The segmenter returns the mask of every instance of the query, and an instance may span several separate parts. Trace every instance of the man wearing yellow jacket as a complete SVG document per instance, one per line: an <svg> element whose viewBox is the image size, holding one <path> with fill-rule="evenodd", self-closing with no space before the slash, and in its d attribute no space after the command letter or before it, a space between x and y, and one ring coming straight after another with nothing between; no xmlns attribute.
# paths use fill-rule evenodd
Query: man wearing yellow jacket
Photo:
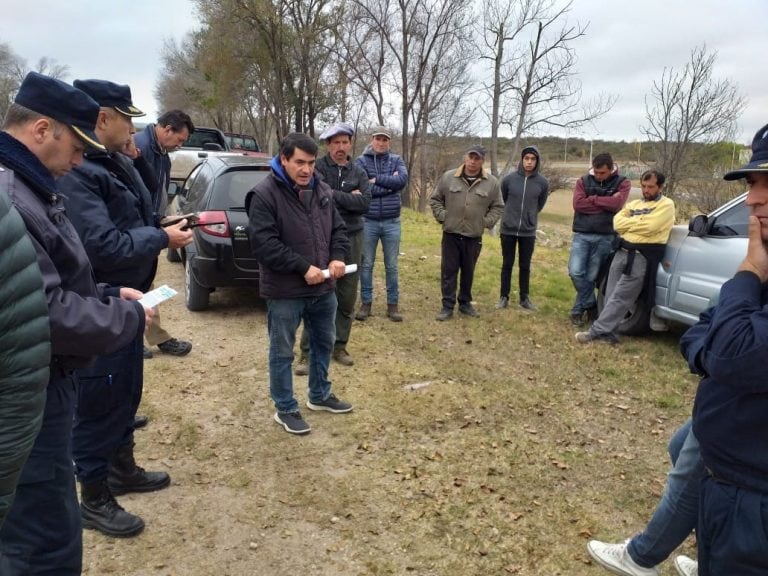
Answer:
<svg viewBox="0 0 768 576"><path fill-rule="evenodd" d="M581 343L602 341L614 344L618 343L615 330L642 292L644 285L648 287L645 294L653 299L657 266L664 254L665 247L675 220L675 207L673 201L662 194L665 177L660 171L648 170L641 177L642 198L629 202L614 216L613 225L620 238L620 247L614 256L609 273L606 294L606 302L600 314L588 331L576 333L576 340Z"/></svg>

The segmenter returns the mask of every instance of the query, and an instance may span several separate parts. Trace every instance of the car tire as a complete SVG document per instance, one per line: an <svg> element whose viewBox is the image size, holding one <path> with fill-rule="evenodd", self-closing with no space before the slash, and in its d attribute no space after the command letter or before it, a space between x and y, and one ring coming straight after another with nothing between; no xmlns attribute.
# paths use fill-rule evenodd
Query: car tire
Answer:
<svg viewBox="0 0 768 576"><path fill-rule="evenodd" d="M650 329L650 308L643 292L632 306L616 330L621 334L628 335L642 335L648 333ZM607 285L607 274L601 282L597 298L598 302L598 312L602 312L605 302L605 297Z"/></svg>
<svg viewBox="0 0 768 576"><path fill-rule="evenodd" d="M176 263L183 262L178 250L174 249L168 248L166 252L166 256L168 261L172 263Z"/></svg>
<svg viewBox="0 0 768 576"><path fill-rule="evenodd" d="M198 283L194 276L192 269L192 258L188 258L186 262L185 271L185 303L188 310L193 311L201 311L206 309L209 304L210 290Z"/></svg>

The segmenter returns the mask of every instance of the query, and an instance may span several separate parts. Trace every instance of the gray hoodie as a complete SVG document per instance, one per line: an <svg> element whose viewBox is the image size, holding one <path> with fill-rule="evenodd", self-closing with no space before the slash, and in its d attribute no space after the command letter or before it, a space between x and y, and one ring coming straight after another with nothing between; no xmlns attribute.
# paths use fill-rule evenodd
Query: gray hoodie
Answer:
<svg viewBox="0 0 768 576"><path fill-rule="evenodd" d="M504 177L501 183L501 191L505 207L501 222L500 229L500 234L526 237L535 236L537 227L538 215L545 205L549 191L549 184L547 179L539 173L540 165L540 154L536 146L526 146L521 152L521 158L517 171L511 173ZM528 153L533 153L537 159L536 167L530 176L526 176L522 164L522 157Z"/></svg>

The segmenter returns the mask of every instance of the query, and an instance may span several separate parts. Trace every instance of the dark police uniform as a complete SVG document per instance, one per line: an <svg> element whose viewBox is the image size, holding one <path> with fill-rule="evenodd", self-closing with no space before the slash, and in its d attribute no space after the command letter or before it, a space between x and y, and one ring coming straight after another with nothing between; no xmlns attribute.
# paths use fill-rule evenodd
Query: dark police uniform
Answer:
<svg viewBox="0 0 768 576"><path fill-rule="evenodd" d="M82 562L82 546L79 508L75 490L71 451L71 432L76 386L73 370L85 366L97 355L106 354L125 346L144 330L144 311L139 303L118 299L118 290L95 284L86 253L66 214L54 180L41 161L20 142L5 132L0 132L0 164L14 172L7 191L23 220L33 244L42 275L50 320L52 363L42 427L21 475L16 498L0 534L0 573L4 576L25 576L47 574L59 576L80 575ZM93 131L99 106L83 93L62 82L31 72L25 79L16 97L16 103L67 124L84 140L97 143Z"/></svg>
<svg viewBox="0 0 768 576"><path fill-rule="evenodd" d="M155 226L150 194L141 182L129 159L121 154L88 150L85 163L58 181L70 218L82 240L98 282L135 288L143 292L148 290L155 275L158 253L168 245L168 234ZM78 371L80 386L73 438L73 451L78 479L87 484L107 478L109 459L118 446L133 443L132 421L140 402L143 383L142 333L127 346L109 355L99 357L93 365Z"/></svg>

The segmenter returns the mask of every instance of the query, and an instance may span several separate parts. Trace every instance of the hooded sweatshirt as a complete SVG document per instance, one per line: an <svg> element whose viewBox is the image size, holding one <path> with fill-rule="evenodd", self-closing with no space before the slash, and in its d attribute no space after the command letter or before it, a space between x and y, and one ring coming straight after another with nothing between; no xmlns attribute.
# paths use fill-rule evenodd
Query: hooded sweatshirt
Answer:
<svg viewBox="0 0 768 576"><path fill-rule="evenodd" d="M535 236L537 227L538 215L545 205L549 191L549 184L547 179L540 174L540 154L536 146L526 146L521 153L521 158L517 171L509 174L503 178L501 185L501 192L505 207L501 222L500 229L500 234L526 237ZM526 175L522 163L522 158L529 153L534 154L537 160L535 168L530 175Z"/></svg>

